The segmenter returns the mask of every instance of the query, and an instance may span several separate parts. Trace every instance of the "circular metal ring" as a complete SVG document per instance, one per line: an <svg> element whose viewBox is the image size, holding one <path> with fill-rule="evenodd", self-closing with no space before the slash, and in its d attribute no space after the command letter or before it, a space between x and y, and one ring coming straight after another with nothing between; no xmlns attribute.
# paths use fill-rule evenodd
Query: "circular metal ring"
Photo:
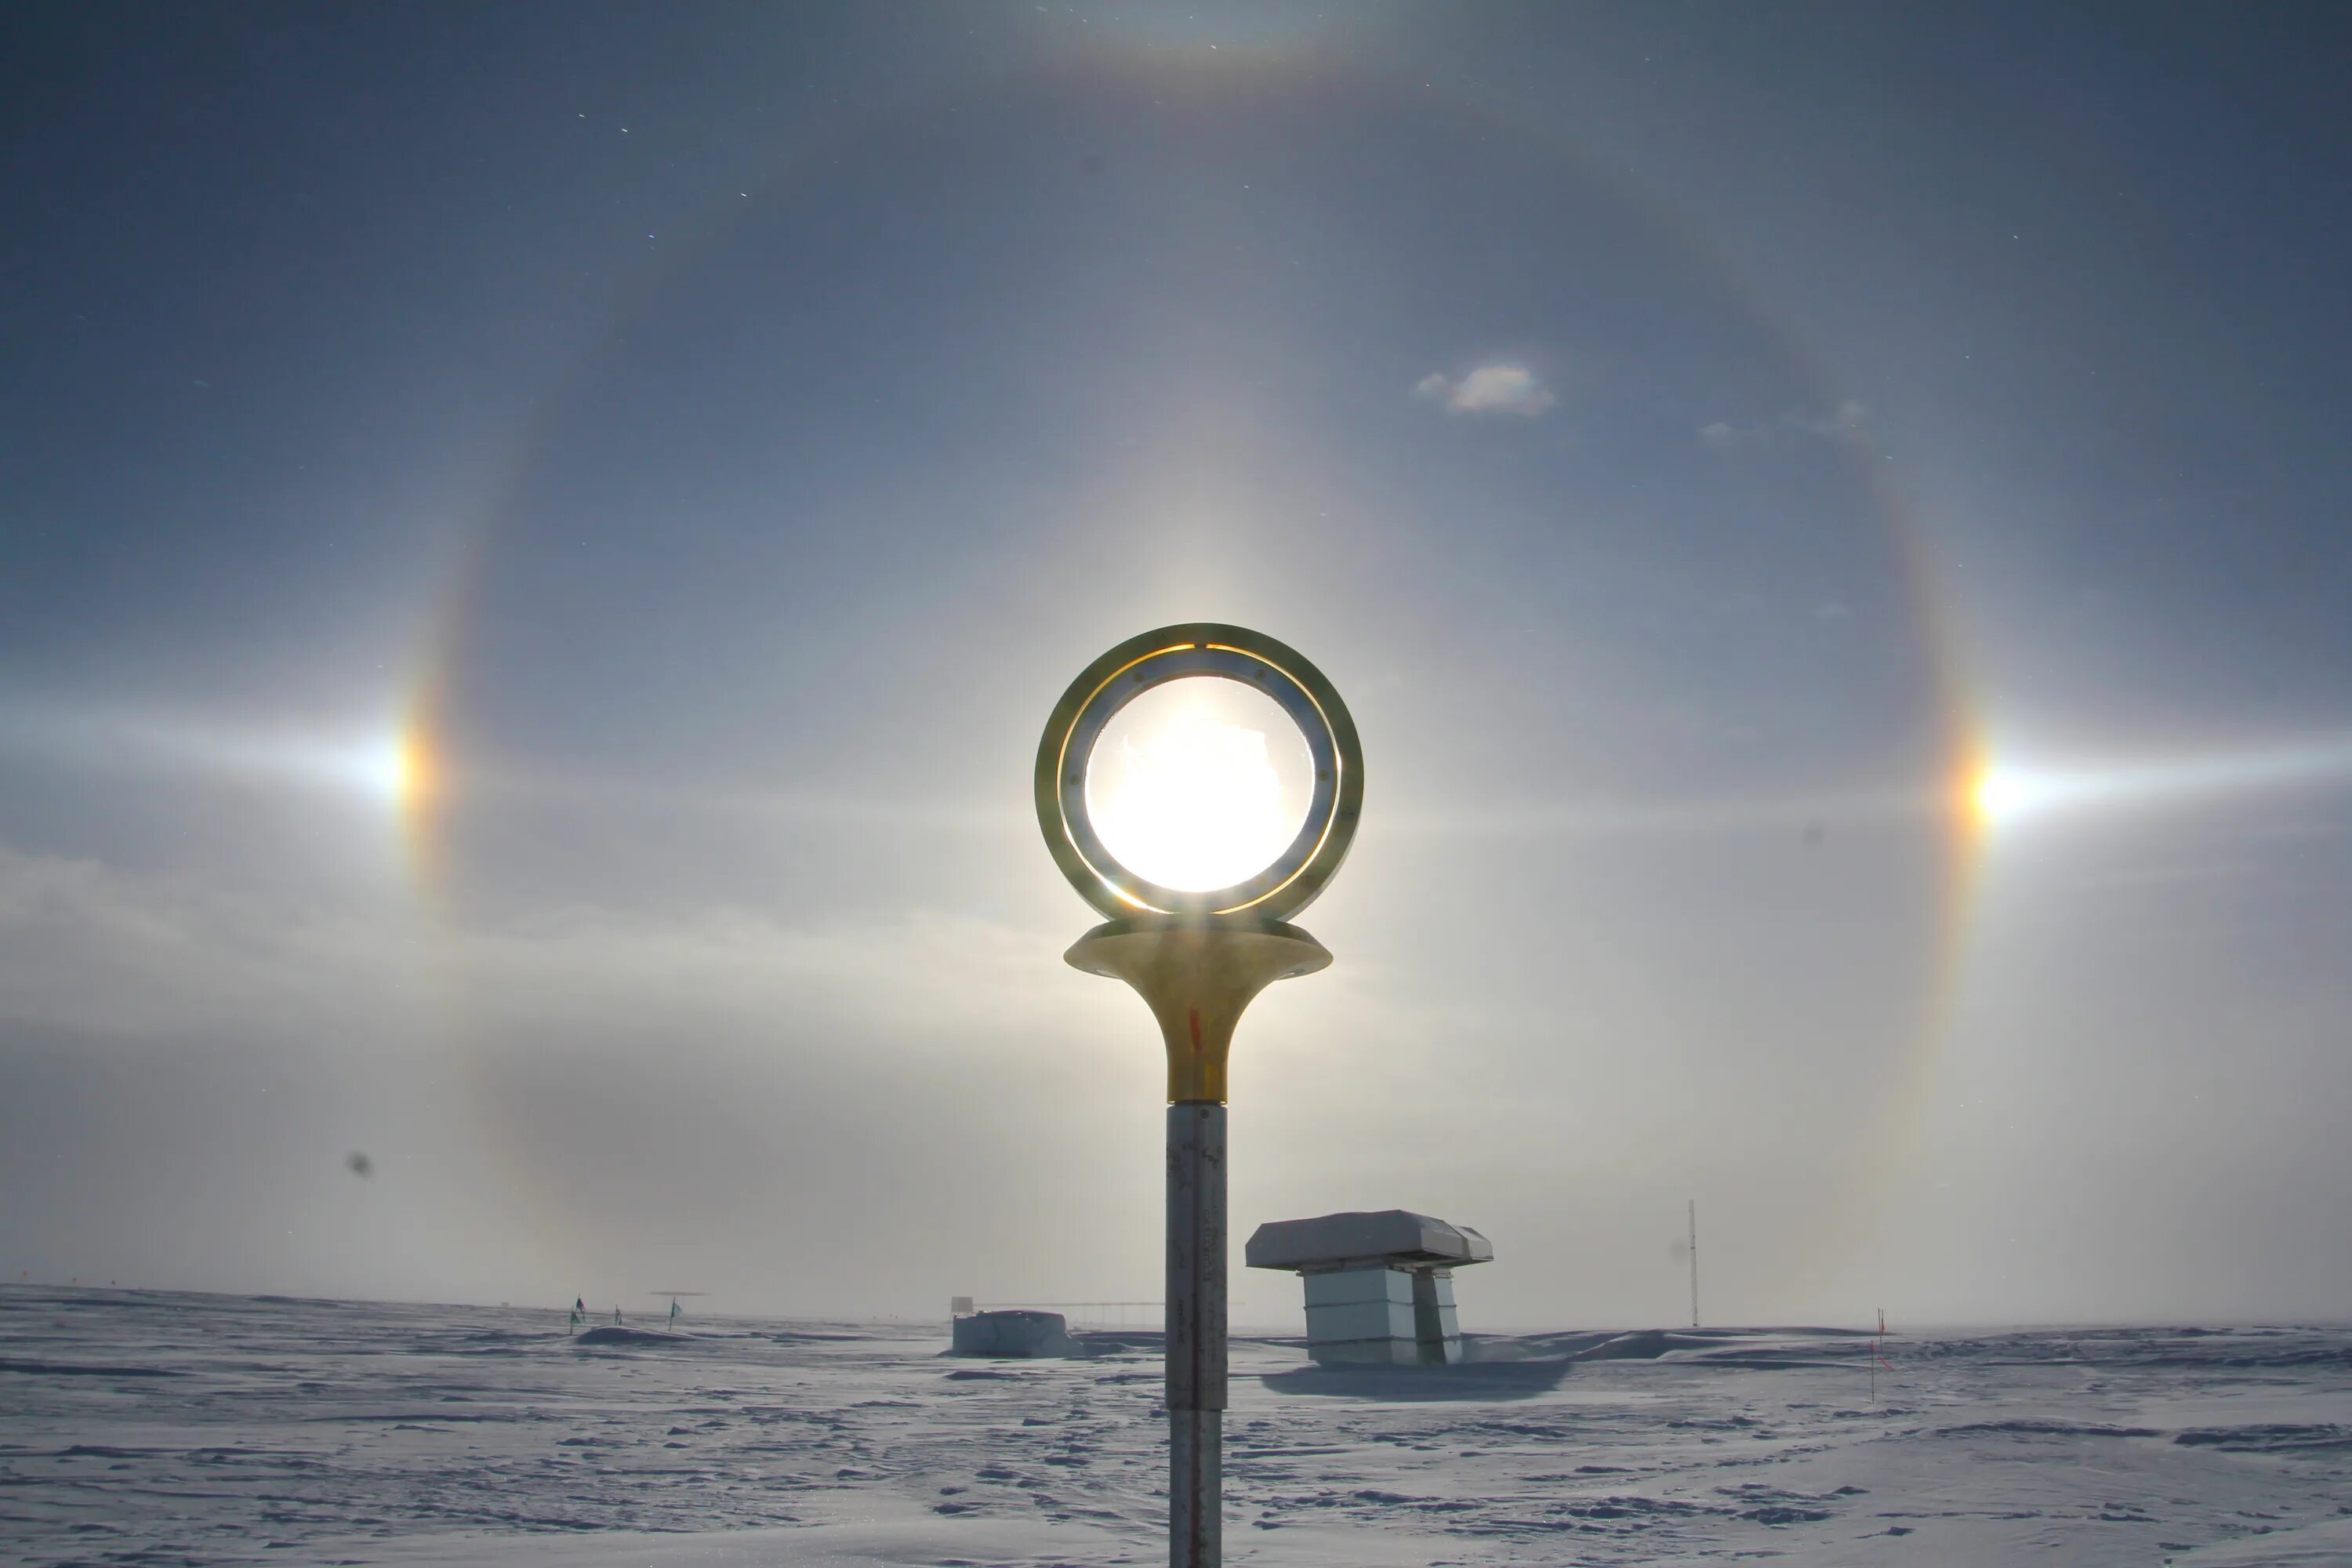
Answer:
<svg viewBox="0 0 2352 1568"><path fill-rule="evenodd" d="M1055 860L1079 893L1096 909L1115 919L1147 913L1193 915L1247 915L1283 921L1312 901L1343 861L1360 814L1363 773L1360 746L1351 718L1330 683L1301 656L1282 643L1239 626L1197 622L1167 627L1129 639L1097 658L1073 681L1049 717L1036 757L1034 793L1040 826ZM1314 783L1305 822L1285 851L1256 875L1226 888L1197 892L1167 888L1134 873L1108 851L1093 826L1086 799L1086 779L1093 748L1112 718L1133 699L1164 683L1192 677L1221 677L1257 690L1281 706L1307 740Z"/></svg>

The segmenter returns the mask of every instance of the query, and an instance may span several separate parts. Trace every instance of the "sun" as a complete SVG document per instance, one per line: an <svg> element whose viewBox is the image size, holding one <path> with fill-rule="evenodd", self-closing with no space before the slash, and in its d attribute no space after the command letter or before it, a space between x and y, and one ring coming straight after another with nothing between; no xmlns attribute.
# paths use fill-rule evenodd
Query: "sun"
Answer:
<svg viewBox="0 0 2352 1568"><path fill-rule="evenodd" d="M1088 811L1107 848L1137 876L1179 891L1206 891L1242 883L1278 858L1299 830L1306 812L1304 737L1272 700L1224 679L1197 678L1171 682L1134 700L1106 730L1090 757L1087 784Z"/></svg>

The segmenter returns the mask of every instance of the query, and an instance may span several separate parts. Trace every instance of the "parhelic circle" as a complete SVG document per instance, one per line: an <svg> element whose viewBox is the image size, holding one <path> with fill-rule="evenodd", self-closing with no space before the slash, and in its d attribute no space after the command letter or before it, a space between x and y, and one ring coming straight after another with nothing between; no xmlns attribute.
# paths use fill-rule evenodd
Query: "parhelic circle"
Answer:
<svg viewBox="0 0 2352 1568"><path fill-rule="evenodd" d="M1070 684L1050 716L1039 745L1034 772L1034 799L1042 832L1057 864L1082 897L1113 920L1144 915L1240 916L1282 922L1317 897L1346 856L1360 814L1364 769L1357 732L1344 704L1320 671L1287 645L1246 628L1212 622L1171 626L1129 639L1097 658ZM1289 716L1306 742L1313 778L1304 823L1276 859L1245 879L1209 891L1180 889L1156 883L1125 866L1104 843L1088 812L1087 771L1095 744L1114 717L1136 697L1172 681L1199 676L1229 679L1265 694Z"/></svg>

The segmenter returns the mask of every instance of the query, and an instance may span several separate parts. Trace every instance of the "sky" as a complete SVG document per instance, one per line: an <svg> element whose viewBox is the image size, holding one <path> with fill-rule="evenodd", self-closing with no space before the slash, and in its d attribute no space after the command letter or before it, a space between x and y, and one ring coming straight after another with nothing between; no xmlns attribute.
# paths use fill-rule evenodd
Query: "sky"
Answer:
<svg viewBox="0 0 2352 1568"><path fill-rule="evenodd" d="M1365 813L1349 863L1298 920L1336 958L1253 1005L1232 1066L1232 1224L1402 1205L1484 1230L1497 1257L1459 1282L1466 1328L1674 1323L1686 1313L1685 1204L1697 1203L1703 1315L1718 1323L2341 1319L2352 1299L2352 536L2345 512L2352 118L2339 88L2342 18L2315 7L664 5L94 7L37 3L0 20L0 1279L405 1299L622 1303L694 1287L720 1312L942 1318L951 1293L1003 1303L1158 1298L1162 1061L1141 1003L1061 958L1095 919L1047 858L1028 796L1038 730L1067 681L1113 643L1174 621L1234 621L1298 647L1341 691L1364 740ZM1296 1324L1296 1282L1234 1268L1237 1323Z"/></svg>

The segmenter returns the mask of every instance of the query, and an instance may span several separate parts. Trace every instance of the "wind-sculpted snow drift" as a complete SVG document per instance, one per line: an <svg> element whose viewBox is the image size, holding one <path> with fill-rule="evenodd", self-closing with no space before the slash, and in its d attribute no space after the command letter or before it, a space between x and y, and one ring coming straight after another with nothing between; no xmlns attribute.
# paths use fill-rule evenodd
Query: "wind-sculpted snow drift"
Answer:
<svg viewBox="0 0 2352 1568"><path fill-rule="evenodd" d="M1109 1565L1164 1561L1159 1360L1150 1335L1087 1336L1084 1358L984 1365L940 1359L947 1325L778 1324L710 1320L680 1333L604 1325L573 1338L554 1312L17 1288L0 1291L0 1561L59 1563L905 1564ZM2352 1331L2311 1329L2043 1331L1897 1339L1870 1405L1864 1335L1790 1328L1485 1336L1465 1367L1318 1369L1291 1339L1238 1339L1227 1456L1229 1559L1265 1565L1681 1563L1762 1555L1809 1563L2315 1564L2352 1563Z"/></svg>

